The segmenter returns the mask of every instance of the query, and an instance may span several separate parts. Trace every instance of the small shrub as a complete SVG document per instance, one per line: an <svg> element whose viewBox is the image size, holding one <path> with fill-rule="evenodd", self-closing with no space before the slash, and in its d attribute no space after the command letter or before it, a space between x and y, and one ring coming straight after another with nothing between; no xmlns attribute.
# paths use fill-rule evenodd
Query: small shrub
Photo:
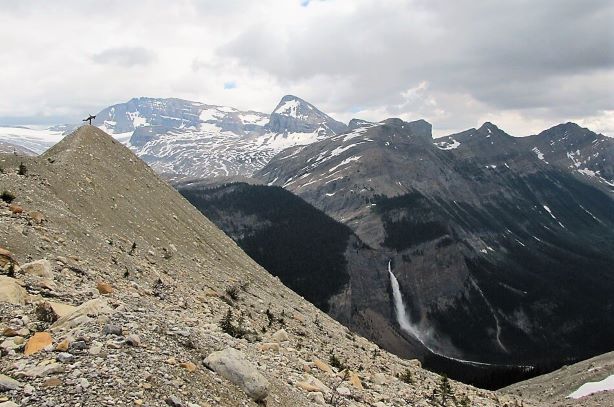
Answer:
<svg viewBox="0 0 614 407"><path fill-rule="evenodd" d="M266 315L268 319L268 326L271 327L275 321L275 318L272 312L267 307L266 314Z"/></svg>
<svg viewBox="0 0 614 407"><path fill-rule="evenodd" d="M239 287L235 285L228 287L225 289L227 296L234 301L237 301L239 298Z"/></svg>
<svg viewBox="0 0 614 407"><path fill-rule="evenodd" d="M41 322L51 323L55 322L58 318L58 316L53 309L50 304L46 302L42 302L37 304L35 311L38 320L43 321Z"/></svg>
<svg viewBox="0 0 614 407"><path fill-rule="evenodd" d="M243 338L248 332L243 328L244 321L244 317L241 315L238 320L237 325L233 324L233 316L232 309L228 309L227 313L225 315L220 322L219 325L223 332L224 332L235 338Z"/></svg>
<svg viewBox="0 0 614 407"><path fill-rule="evenodd" d="M10 204L16 198L14 194L10 192L5 190L5 192L4 190L0 196L0 200L1 199L5 202Z"/></svg>
<svg viewBox="0 0 614 407"><path fill-rule="evenodd" d="M410 370L408 369L407 368L404 372L399 374L398 377L399 379L405 383L409 384L413 384L414 382L412 374Z"/></svg>
<svg viewBox="0 0 614 407"><path fill-rule="evenodd" d="M439 406L444 407L448 406L448 401L452 401L456 405L456 399L453 393L448 377L446 375L442 375L439 385L440 386L433 390L433 399Z"/></svg>
<svg viewBox="0 0 614 407"><path fill-rule="evenodd" d="M22 161L19 166L18 173L18 175L22 175L23 176L27 175L27 173L28 171L26 166Z"/></svg>
<svg viewBox="0 0 614 407"><path fill-rule="evenodd" d="M329 360L329 364L333 367L341 371L345 369L345 365L342 363L340 359L338 359L334 353L331 353Z"/></svg>

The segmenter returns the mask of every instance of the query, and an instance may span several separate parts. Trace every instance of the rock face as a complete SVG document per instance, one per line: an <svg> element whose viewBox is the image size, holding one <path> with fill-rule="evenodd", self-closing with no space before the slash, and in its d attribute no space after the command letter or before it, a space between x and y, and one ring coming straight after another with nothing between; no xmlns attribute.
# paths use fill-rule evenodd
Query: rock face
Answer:
<svg viewBox="0 0 614 407"><path fill-rule="evenodd" d="M265 377L249 362L245 358L243 354L235 349L229 348L220 351L214 352L207 357L204 361L205 365L245 391L247 395L257 402L263 400L269 395L269 383Z"/></svg>
<svg viewBox="0 0 614 407"><path fill-rule="evenodd" d="M281 152L257 175L263 180L290 190L335 219L348 225L354 233L377 253L380 263L371 269L348 261L349 282L344 292L331 301L331 315L390 350L403 355L417 355L423 343L434 352L458 358L506 364L561 363L568 358L586 357L609 350L614 330L603 327L603 319L611 320L614 253L614 202L608 174L609 152L614 141L568 123L531 138L523 139L510 136L490 123L444 139L432 140L429 124L422 120L412 122L390 119L374 124L356 123L353 130L301 148ZM394 302L388 262L398 283L406 311L407 324L400 330ZM549 149L552 163L533 150L534 146L554 143ZM571 163L568 153L582 158L580 168ZM600 332L586 344L584 332ZM587 158L598 154L600 165ZM605 326L614 327L614 319ZM587 176L589 170L598 175Z"/></svg>
<svg viewBox="0 0 614 407"><path fill-rule="evenodd" d="M0 245L10 251L17 260L48 258L54 267L53 288L41 288L35 284L41 278L17 272L10 281L31 291L28 304L0 302L0 333L10 335L0 338L0 371L23 384L20 389L7 391L3 396L22 406L104 405L163 405L166 400L181 405L257 406L255 400L215 372L199 367L203 357L218 349L236 348L269 382L268 407L313 405L308 392L296 386L308 373L328 388L351 387L348 377L333 368L334 375L322 372L308 360L328 360L332 352L351 370L358 373L366 386L348 396L337 394L340 405L371 406L381 402L399 405L428 405L440 377L384 351L361 336L353 334L292 291L254 262L229 238L123 145L94 126L84 126L38 158L0 156L6 173L0 174L0 185L14 192L26 211L38 210L45 214L46 221L38 225L25 215L14 216L4 202L0 202ZM453 392L467 395L475 405L490 407L521 400L516 397L502 396L451 381ZM414 385L395 380L380 389L369 381L372 374L385 371L392 376L411 368ZM52 344L26 358L21 350L37 331L51 332ZM51 299L77 308L53 323L42 310ZM276 350L261 351L262 340L270 341L270 335L283 327L290 339ZM95 287L100 280L113 286L113 293L101 295ZM29 169L27 177L15 173L22 159ZM104 334L107 325L123 327L112 334ZM230 312L230 324L221 324ZM174 251L169 257L163 248Z"/></svg>

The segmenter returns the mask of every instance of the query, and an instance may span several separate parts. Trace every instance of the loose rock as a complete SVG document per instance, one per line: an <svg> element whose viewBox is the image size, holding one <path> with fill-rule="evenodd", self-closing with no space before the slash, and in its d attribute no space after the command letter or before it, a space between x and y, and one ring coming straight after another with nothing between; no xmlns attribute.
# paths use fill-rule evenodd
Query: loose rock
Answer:
<svg viewBox="0 0 614 407"><path fill-rule="evenodd" d="M218 373L239 387L249 396L256 401L264 400L268 396L270 384L267 380L251 363L247 361L242 353L232 348L227 348L221 351L214 352L207 357L204 362L207 367Z"/></svg>

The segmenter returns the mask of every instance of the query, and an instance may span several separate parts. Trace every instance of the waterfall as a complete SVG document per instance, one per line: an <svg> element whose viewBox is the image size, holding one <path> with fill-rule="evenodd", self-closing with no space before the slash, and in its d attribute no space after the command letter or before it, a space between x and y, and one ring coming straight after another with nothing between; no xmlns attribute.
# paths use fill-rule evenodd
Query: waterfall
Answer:
<svg viewBox="0 0 614 407"><path fill-rule="evenodd" d="M388 269L393 295L396 318L401 329L419 341L427 350L436 355L452 360L463 363L475 365L488 366L522 367L527 368L533 368L533 366L521 365L516 365L494 364L469 360L459 358L446 355L433 349L433 347L424 342L427 341L433 343L431 335L431 331L424 332L411 322L404 303L403 300L398 281L392 272L391 267L391 263L389 260L388 265Z"/></svg>
<svg viewBox="0 0 614 407"><path fill-rule="evenodd" d="M429 348L424 342L418 329L415 325L412 324L408 315L400 290L399 284L395 276L391 270L391 263L389 260L388 265L388 270L392 287L394 304L397 321L402 330L414 337L426 347Z"/></svg>

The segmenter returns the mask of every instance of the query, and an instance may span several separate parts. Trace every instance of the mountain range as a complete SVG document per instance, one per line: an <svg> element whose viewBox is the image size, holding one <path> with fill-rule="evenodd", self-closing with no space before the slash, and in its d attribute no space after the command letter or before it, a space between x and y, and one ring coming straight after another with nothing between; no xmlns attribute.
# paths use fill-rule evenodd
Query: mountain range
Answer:
<svg viewBox="0 0 614 407"><path fill-rule="evenodd" d="M424 370L417 360L403 360L344 327L271 276L125 146L95 127L84 125L40 156L33 157L0 153L0 189L5 192L0 200L0 388L2 406L131 405L187 407L192 406L309 406L326 404L368 406L445 403L452 395L466 404L494 407L504 404L538 406L530 400L471 387Z"/></svg>
<svg viewBox="0 0 614 407"><path fill-rule="evenodd" d="M568 122L529 137L512 137L492 123L434 140L430 123L423 120L408 122L393 117L376 123L353 119L346 127L296 96L285 96L270 114L173 99L138 98L98 112L95 124L121 141L159 173L173 180L181 192L267 269L346 326L403 357L418 357L435 368L452 369L444 364L453 360L479 367L484 364L524 366L555 365L611 350L614 277L614 140ZM327 245L312 245L314 258L334 247L326 270L286 272L296 259L265 255L275 245L306 245L300 237L324 238L313 230L315 225L338 230L333 221L342 226ZM258 188L235 184L208 191L209 186L235 179L266 185ZM322 213L314 212L274 187L283 187ZM313 225L291 223L292 216L305 216ZM268 232L281 230L283 239L272 241ZM261 206L265 202L282 202L285 207ZM302 258L306 264L317 265L320 259ZM406 314L399 315L398 296ZM314 291L314 282L328 288Z"/></svg>

